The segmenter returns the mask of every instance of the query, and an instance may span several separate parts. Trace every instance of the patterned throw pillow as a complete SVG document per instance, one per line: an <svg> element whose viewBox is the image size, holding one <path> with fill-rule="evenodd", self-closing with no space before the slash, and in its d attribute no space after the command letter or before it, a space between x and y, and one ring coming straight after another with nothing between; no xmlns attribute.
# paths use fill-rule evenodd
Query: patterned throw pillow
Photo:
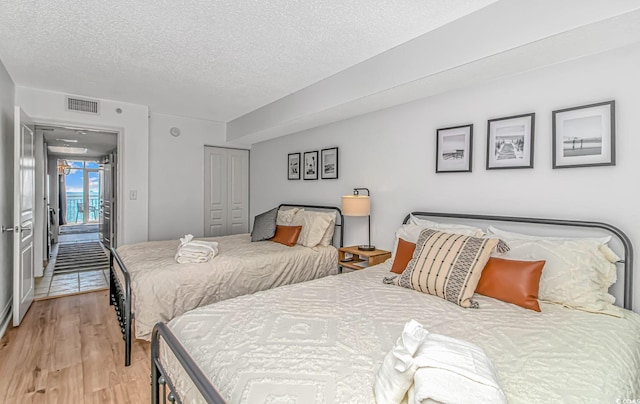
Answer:
<svg viewBox="0 0 640 404"><path fill-rule="evenodd" d="M442 232L430 229L425 229L420 234L413 257L402 274L397 281L398 285L440 297L463 307L478 308L478 303L471 299L475 291L483 269L490 257L491 252L497 247L501 251L508 251L508 246L496 238L482 238Z"/></svg>
<svg viewBox="0 0 640 404"><path fill-rule="evenodd" d="M275 235L276 229L276 220L278 212L278 208L274 208L255 217L251 237L251 242L261 241L271 239Z"/></svg>

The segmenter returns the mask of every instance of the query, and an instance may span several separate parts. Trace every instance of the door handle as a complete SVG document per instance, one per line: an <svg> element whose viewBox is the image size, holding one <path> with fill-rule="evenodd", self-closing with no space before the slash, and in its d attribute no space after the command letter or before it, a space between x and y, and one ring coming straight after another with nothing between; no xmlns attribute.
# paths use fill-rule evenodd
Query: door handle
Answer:
<svg viewBox="0 0 640 404"><path fill-rule="evenodd" d="M8 227L2 226L1 227L1 231L2 233L9 232L13 232L15 230L13 226Z"/></svg>
<svg viewBox="0 0 640 404"><path fill-rule="evenodd" d="M30 231L33 229L30 227L21 227L20 230L20 232L22 232L26 230L26 231Z"/></svg>

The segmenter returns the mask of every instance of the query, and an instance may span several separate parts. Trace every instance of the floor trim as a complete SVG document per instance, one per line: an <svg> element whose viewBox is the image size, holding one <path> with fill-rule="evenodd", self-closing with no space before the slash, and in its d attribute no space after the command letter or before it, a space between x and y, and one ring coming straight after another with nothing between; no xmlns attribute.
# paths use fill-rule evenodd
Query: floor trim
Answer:
<svg viewBox="0 0 640 404"><path fill-rule="evenodd" d="M7 329L9 324L12 317L12 304L13 296L12 296L7 303L5 307L0 315L0 339L3 337Z"/></svg>

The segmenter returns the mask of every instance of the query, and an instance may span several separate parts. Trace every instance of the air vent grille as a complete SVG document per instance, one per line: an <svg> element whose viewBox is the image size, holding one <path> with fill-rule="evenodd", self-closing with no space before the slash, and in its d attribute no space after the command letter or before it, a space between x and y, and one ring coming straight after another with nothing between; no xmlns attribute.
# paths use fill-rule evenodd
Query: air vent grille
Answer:
<svg viewBox="0 0 640 404"><path fill-rule="evenodd" d="M99 114L99 102L97 101L72 97L66 97L66 108L67 110L80 112L92 114Z"/></svg>

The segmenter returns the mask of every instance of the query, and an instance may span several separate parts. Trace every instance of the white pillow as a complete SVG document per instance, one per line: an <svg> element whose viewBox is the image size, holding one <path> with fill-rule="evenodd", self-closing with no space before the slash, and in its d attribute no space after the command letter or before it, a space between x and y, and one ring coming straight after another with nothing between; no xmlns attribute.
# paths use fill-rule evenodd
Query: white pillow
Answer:
<svg viewBox="0 0 640 404"><path fill-rule="evenodd" d="M508 239L535 240L575 240L576 238L568 237L563 237L541 236L527 234L507 231L490 225L487 229L487 233L498 236L501 238ZM611 240L611 236L605 236L601 237L597 237L578 238L576 239L585 240L589 239L597 241L602 244L607 244Z"/></svg>
<svg viewBox="0 0 640 404"><path fill-rule="evenodd" d="M540 287L538 295L539 300L563 305L567 307L590 312L609 314L615 316L622 316L621 310L613 305L615 298L607 292L616 279L616 267L614 263L620 258L605 244L611 238L550 238L506 232L490 226L489 233L498 236L507 243L511 250L506 253L497 255L504 258L519 260L546 260L540 281Z"/></svg>
<svg viewBox="0 0 640 404"><path fill-rule="evenodd" d="M278 225L283 225L288 226L292 225L295 215L299 212L304 211L304 209L294 207L289 209L281 209L278 211L276 223Z"/></svg>
<svg viewBox="0 0 640 404"><path fill-rule="evenodd" d="M480 237L484 237L485 234L483 230L479 228L465 225L432 222L428 220L420 219L410 214L409 223L401 225L395 234L395 240L392 252L392 257L395 258L399 238L412 243L416 243L421 232L426 228L428 228L444 232L469 236Z"/></svg>
<svg viewBox="0 0 640 404"><path fill-rule="evenodd" d="M477 227L465 225L448 223L441 223L419 218L411 214L409 219L409 223L412 224L417 225L423 228L428 228L444 232L469 236L482 237L486 234L483 230Z"/></svg>
<svg viewBox="0 0 640 404"><path fill-rule="evenodd" d="M292 225L296 226L301 225L302 229L299 237L297 243L307 247L314 247L320 244L331 223L331 218L322 212L300 211L295 216Z"/></svg>
<svg viewBox="0 0 640 404"><path fill-rule="evenodd" d="M330 220L329 225L324 234L319 244L323 246L328 246L332 244L332 240L334 235L337 214L334 210L333 212L316 212L327 216Z"/></svg>

